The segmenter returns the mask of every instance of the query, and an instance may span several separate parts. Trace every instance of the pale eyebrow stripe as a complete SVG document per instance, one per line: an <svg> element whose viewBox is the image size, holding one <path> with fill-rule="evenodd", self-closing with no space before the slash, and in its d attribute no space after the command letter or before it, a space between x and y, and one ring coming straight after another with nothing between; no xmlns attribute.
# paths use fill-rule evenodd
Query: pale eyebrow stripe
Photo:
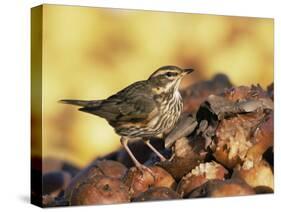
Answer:
<svg viewBox="0 0 281 212"><path fill-rule="evenodd" d="M168 70L158 70L160 71L153 76L158 76L163 74L168 72L166 71ZM174 73L176 74L174 75L178 74L177 70L169 70L169 72Z"/></svg>

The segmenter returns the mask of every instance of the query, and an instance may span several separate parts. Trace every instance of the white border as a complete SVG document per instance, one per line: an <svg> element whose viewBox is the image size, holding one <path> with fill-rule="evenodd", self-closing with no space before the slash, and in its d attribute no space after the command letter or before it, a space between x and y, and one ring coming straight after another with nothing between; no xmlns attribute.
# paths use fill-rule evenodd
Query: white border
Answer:
<svg viewBox="0 0 281 212"><path fill-rule="evenodd" d="M26 1L18 0L1 2L1 10L0 14L1 30L0 44L1 54L1 84L0 94L1 104L0 117L1 121L0 132L1 148L0 185L0 211L6 211L16 209L23 211L34 211L39 209L36 207L28 204L29 189L30 183L29 176L29 155L30 151L29 146L30 128L29 124L30 116L30 76L29 72L30 68L30 7L45 3L122 8L140 9L164 11L173 11L193 13L213 14L243 16L266 17L275 18L275 139L275 195L263 195L238 198L240 197L212 199L205 199L159 202L104 206L78 207L68 207L53 210L71 211L75 210L88 211L117 211L121 210L124 212L152 210L183 211L224 211L228 212L232 211L267 210L280 206L281 197L280 192L280 130L277 129L280 125L280 111L276 105L280 105L280 45L281 34L280 17L280 7L278 0L268 0L264 1L256 0L154 0L147 1L143 0L61 0L38 1L32 0Z"/></svg>

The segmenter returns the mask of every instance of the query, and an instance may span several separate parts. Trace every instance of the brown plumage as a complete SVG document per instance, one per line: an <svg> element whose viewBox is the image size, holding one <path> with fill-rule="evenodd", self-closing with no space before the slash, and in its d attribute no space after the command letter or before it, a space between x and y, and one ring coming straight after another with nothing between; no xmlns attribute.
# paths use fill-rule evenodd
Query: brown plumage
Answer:
<svg viewBox="0 0 281 212"><path fill-rule="evenodd" d="M59 102L80 106L82 107L78 110L99 116L107 120L110 125L114 128L116 133L120 135L122 144L129 154L137 167L142 168L146 168L139 163L127 146L128 140L138 138L143 138L148 147L159 156L161 160L166 160L149 142L149 138L168 132L173 128L181 113L183 105L182 106L182 101L178 88L183 75L191 73L194 69L184 69L174 66L163 66L155 71L147 80L139 81L132 84L104 100L93 100L89 101L79 100L62 100Z"/></svg>

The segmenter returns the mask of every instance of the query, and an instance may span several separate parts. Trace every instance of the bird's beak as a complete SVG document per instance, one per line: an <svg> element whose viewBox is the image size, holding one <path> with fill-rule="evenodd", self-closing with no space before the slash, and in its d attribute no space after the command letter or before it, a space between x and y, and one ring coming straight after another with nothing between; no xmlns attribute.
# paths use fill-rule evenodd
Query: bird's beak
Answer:
<svg viewBox="0 0 281 212"><path fill-rule="evenodd" d="M181 74L182 77L187 74L189 74L193 72L195 70L193 69L183 69L183 72Z"/></svg>
<svg viewBox="0 0 281 212"><path fill-rule="evenodd" d="M184 73L187 74L189 74L193 72L195 70L193 69L184 69Z"/></svg>

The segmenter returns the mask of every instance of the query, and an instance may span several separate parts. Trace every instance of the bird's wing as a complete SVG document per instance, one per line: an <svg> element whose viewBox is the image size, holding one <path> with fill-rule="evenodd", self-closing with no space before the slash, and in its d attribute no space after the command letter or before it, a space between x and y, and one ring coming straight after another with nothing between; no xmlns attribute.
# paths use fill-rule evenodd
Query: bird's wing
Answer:
<svg viewBox="0 0 281 212"><path fill-rule="evenodd" d="M151 87L144 81L140 81L131 85L116 94L108 98L109 105L112 101L117 103L114 108L118 110L118 116L116 117L116 121L129 122L142 122L150 116L156 112L157 108L152 94Z"/></svg>
<svg viewBox="0 0 281 212"><path fill-rule="evenodd" d="M147 117L151 116L152 112L154 115L157 109L154 100L147 96L143 95L139 95L131 98L128 98L124 101L118 106L120 113L119 117L117 117L119 121L139 122L141 122L147 119Z"/></svg>
<svg viewBox="0 0 281 212"><path fill-rule="evenodd" d="M131 85L105 100L102 103L98 108L94 107L94 108L89 107L81 108L80 110L94 114L102 117L106 119L110 122L114 124L120 122L141 122L147 119L147 117L152 117L154 113L156 116L157 108L155 102L151 93L151 89L144 82L140 81Z"/></svg>

